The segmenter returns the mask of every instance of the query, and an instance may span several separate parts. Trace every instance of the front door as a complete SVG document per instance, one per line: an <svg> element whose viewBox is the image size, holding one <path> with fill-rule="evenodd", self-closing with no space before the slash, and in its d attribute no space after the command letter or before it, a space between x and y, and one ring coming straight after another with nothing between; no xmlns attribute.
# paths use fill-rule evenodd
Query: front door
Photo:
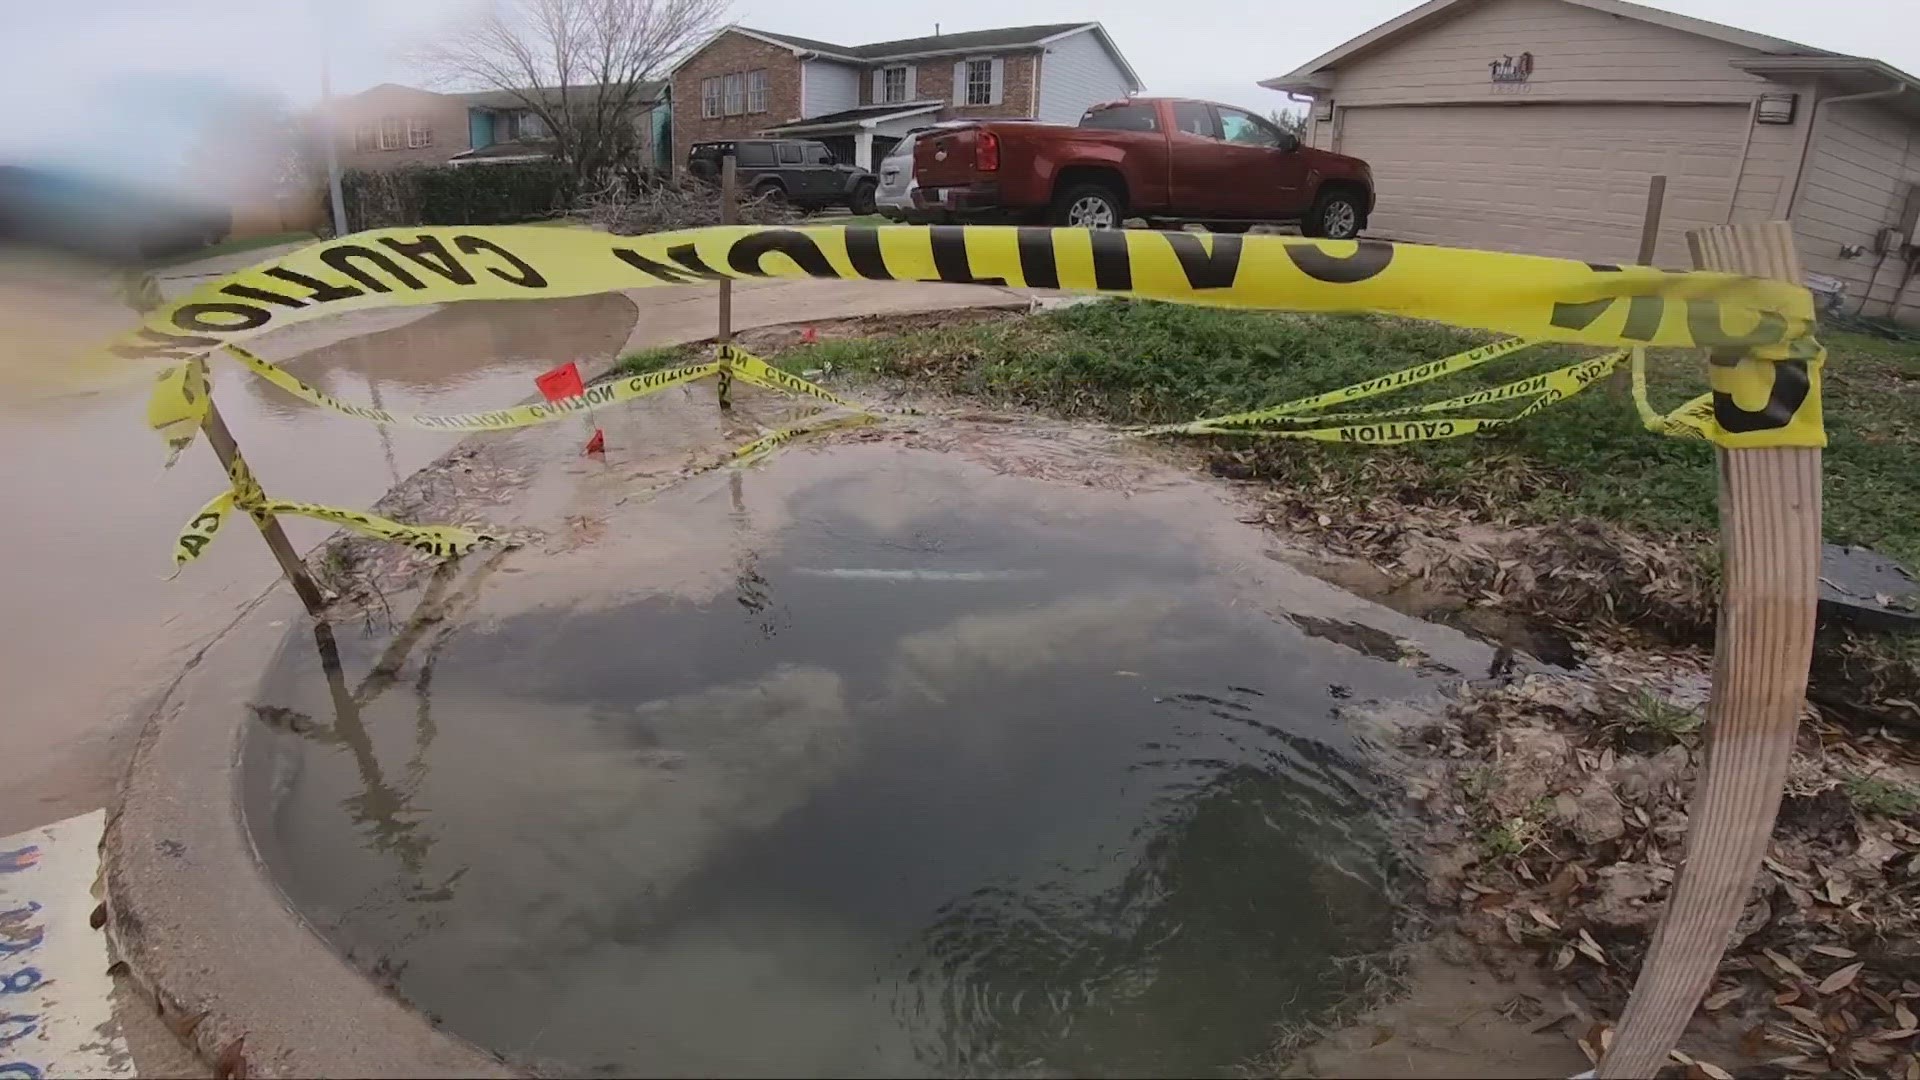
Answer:
<svg viewBox="0 0 1920 1080"><path fill-rule="evenodd" d="M1215 106L1220 126L1220 158L1229 215L1242 218L1269 219L1300 216L1308 209L1304 204L1307 167L1303 155L1297 153L1298 141L1271 123L1242 110L1225 106Z"/></svg>
<svg viewBox="0 0 1920 1080"><path fill-rule="evenodd" d="M1170 134L1170 204L1177 213L1187 217L1238 216L1229 208L1231 201L1228 190L1233 156L1222 149L1218 123L1212 106L1204 102L1179 100L1171 103L1173 130Z"/></svg>

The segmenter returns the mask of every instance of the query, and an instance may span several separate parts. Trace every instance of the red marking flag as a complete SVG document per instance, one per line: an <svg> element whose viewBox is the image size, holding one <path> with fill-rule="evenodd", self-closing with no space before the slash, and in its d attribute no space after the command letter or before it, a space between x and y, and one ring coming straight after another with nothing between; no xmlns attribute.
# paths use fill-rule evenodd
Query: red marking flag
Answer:
<svg viewBox="0 0 1920 1080"><path fill-rule="evenodd" d="M539 391L547 402L554 402L582 395L585 388L575 363L569 362L539 375L535 379Z"/></svg>

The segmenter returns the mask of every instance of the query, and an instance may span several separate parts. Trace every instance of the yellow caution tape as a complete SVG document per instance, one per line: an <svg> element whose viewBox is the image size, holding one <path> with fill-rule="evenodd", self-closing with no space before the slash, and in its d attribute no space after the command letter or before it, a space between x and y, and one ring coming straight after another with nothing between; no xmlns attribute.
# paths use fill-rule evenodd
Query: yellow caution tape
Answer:
<svg viewBox="0 0 1920 1080"><path fill-rule="evenodd" d="M503 226L375 230L317 244L207 284L153 311L140 329L110 347L115 356L183 361L293 323L366 308L470 300L555 298L621 289L761 277L934 281L1067 289L1220 306L1330 312L1381 312L1547 340L1596 345L1705 347L1743 352L1715 375L1716 441L1725 446L1822 445L1812 301L1805 288L1716 272L1684 273L1370 240L1335 241L1259 236L978 226L806 227L723 226L630 238L587 230Z"/></svg>
<svg viewBox="0 0 1920 1080"><path fill-rule="evenodd" d="M1243 434L1263 437L1381 445L1456 438L1513 424L1571 397L1614 370L1629 355L1624 350L1578 362L1501 386L1430 404L1367 414L1335 414L1268 418L1267 422L1321 423L1330 420L1360 420L1364 422L1309 428L1268 428L1243 423L1217 427L1204 420L1176 427L1178 434ZM1467 417L1423 417L1446 410L1531 396L1531 400L1512 416L1495 418ZM1417 416L1422 419L1398 419Z"/></svg>
<svg viewBox="0 0 1920 1080"><path fill-rule="evenodd" d="M1633 349L1630 368L1632 395L1636 409L1645 427L1654 433L1674 437L1704 440L1713 422L1712 394L1703 394L1668 414L1660 414L1653 409L1648 398L1644 349Z"/></svg>
<svg viewBox="0 0 1920 1080"><path fill-rule="evenodd" d="M208 412L209 400L208 374L205 360L197 357L170 365L160 371L148 403L148 422L163 438L169 450L166 464L169 468L184 449L191 445Z"/></svg>
<svg viewBox="0 0 1920 1080"><path fill-rule="evenodd" d="M877 422L882 418L863 412L847 415L833 416L820 420L811 420L778 429L736 449L731 456L734 464L746 466L803 435L839 428L861 426Z"/></svg>

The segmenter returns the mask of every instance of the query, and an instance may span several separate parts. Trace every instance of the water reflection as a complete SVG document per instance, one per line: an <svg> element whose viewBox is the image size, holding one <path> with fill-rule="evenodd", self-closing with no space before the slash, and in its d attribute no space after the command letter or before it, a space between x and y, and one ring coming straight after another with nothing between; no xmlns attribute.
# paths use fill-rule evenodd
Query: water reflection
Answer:
<svg viewBox="0 0 1920 1080"><path fill-rule="evenodd" d="M1070 510L1029 481L945 478L937 470L892 482L969 498L908 498L844 476L803 484L777 506L755 506L755 472L661 499L651 511L703 527L732 586L693 602L647 583L663 572L657 552L609 539L571 557L628 592L496 599L512 578L436 581L412 619L386 630L287 648L267 680L243 770L249 824L268 867L297 906L337 947L459 1032L532 1069L567 1074L1145 1075L1219 1073L1264 1048L1273 1021L1309 1017L1355 984L1340 958L1385 945L1387 860L1346 735L1330 722L1330 682L1395 693L1418 683L1410 670L1310 644L1299 631L1198 587L1212 572L1175 524L1126 512Z"/></svg>

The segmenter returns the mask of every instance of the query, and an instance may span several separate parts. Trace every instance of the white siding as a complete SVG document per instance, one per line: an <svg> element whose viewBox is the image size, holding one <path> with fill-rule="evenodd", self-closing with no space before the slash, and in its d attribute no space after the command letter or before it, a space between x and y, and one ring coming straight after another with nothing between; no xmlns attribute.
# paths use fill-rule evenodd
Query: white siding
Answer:
<svg viewBox="0 0 1920 1080"><path fill-rule="evenodd" d="M1874 249L1877 231L1896 224L1909 186L1920 183L1920 122L1865 103L1834 105L1822 111L1793 210L1796 240L1805 269L1848 281L1848 312L1857 311L1864 296L1866 315L1894 315L1906 322L1920 318L1920 285L1910 284L1901 294L1897 312L1893 302L1906 270L1897 252L1882 264ZM1863 245L1867 253L1855 259L1838 258L1841 245Z"/></svg>
<svg viewBox="0 0 1920 1080"><path fill-rule="evenodd" d="M1043 122L1074 124L1091 104L1125 98L1131 89L1122 70L1090 29L1052 43L1047 47L1039 68L1039 97L1036 117Z"/></svg>
<svg viewBox="0 0 1920 1080"><path fill-rule="evenodd" d="M804 93L800 114L804 119L856 108L860 102L860 70L851 66L832 62L814 60L802 62Z"/></svg>

